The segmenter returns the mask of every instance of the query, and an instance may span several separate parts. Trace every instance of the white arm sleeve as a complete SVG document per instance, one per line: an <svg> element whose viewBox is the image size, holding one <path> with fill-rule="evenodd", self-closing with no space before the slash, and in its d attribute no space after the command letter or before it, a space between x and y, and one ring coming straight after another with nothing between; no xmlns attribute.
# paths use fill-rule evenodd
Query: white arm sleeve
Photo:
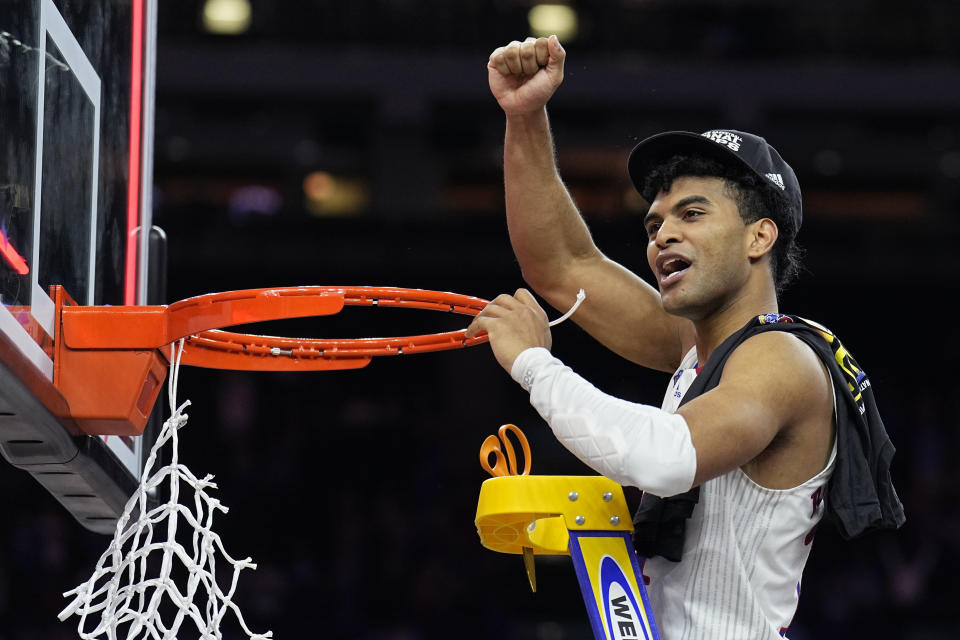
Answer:
<svg viewBox="0 0 960 640"><path fill-rule="evenodd" d="M689 490L692 486L696 470L696 455L687 423L683 417L654 407L629 402L603 393L541 347L526 349L516 358L511 371L512 377L530 392L530 402L550 426L559 441L577 457L597 472L623 485L635 486L662 497L667 497Z"/></svg>

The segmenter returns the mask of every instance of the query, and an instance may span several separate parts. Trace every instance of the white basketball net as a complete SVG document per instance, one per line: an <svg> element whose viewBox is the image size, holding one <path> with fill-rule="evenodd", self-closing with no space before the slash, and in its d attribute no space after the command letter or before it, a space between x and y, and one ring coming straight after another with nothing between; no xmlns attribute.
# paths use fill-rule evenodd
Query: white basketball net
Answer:
<svg viewBox="0 0 960 640"><path fill-rule="evenodd" d="M215 512L227 513L228 508L206 492L217 487L211 474L199 479L178 460L178 430L186 424L188 416L184 412L190 401L176 407L176 391L183 340L177 347L172 346L168 394L172 414L164 424L145 465L138 491L130 498L117 524L113 540L101 557L90 579L63 595L73 599L59 615L61 621L72 615L79 615L78 631L82 639L174 639L182 637L180 629L184 622L192 623L203 640L223 638L219 625L231 610L250 640L272 639L272 631L257 635L248 629L238 606L232 601L241 569L257 568L250 558L235 561L225 550L219 535L212 531ZM225 593L216 580L216 563L218 554L232 566L232 578ZM169 501L148 511L148 494L163 483L169 483ZM167 442L171 442L171 463L153 472L158 452ZM183 520L192 530L189 549L176 540L177 526ZM193 509L179 503L182 484L193 490ZM138 519L129 522L135 511Z"/></svg>

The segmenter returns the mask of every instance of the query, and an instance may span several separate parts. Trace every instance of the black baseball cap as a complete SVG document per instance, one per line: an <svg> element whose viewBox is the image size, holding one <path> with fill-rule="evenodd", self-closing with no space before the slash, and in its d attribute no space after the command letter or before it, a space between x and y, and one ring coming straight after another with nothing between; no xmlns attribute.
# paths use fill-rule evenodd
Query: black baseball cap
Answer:
<svg viewBox="0 0 960 640"><path fill-rule="evenodd" d="M628 171L635 188L642 193L643 182L656 166L678 154L697 154L716 160L724 164L745 168L783 192L790 205L790 215L799 230L802 218L801 193L799 183L793 170L764 138L745 132L728 129L715 129L699 134L694 132L678 131L666 132L652 136L642 141L632 150L628 162Z"/></svg>

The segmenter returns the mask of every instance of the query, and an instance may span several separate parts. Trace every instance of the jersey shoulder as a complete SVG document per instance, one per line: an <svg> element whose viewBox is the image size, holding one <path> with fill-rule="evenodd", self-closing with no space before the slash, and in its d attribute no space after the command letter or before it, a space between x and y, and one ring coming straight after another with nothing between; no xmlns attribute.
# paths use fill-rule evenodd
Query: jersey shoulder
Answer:
<svg viewBox="0 0 960 640"><path fill-rule="evenodd" d="M804 340L789 332L772 330L750 336L734 349L724 366L719 385L730 383L744 384L773 401L795 404L800 408L804 408L804 403L826 398L830 391L828 379L829 373L817 353Z"/></svg>

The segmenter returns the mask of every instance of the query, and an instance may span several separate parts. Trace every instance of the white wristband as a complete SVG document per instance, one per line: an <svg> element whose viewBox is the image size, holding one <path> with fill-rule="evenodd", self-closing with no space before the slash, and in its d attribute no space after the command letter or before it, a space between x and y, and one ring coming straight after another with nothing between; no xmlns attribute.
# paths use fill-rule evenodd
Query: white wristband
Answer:
<svg viewBox="0 0 960 640"><path fill-rule="evenodd" d="M531 403L547 422L560 442L591 468L623 485L635 486L665 498L686 491L692 486L696 470L696 452L693 446L688 425L683 417L654 407L629 402L603 393L541 347L526 349L516 359L511 370L512 377L530 392Z"/></svg>

